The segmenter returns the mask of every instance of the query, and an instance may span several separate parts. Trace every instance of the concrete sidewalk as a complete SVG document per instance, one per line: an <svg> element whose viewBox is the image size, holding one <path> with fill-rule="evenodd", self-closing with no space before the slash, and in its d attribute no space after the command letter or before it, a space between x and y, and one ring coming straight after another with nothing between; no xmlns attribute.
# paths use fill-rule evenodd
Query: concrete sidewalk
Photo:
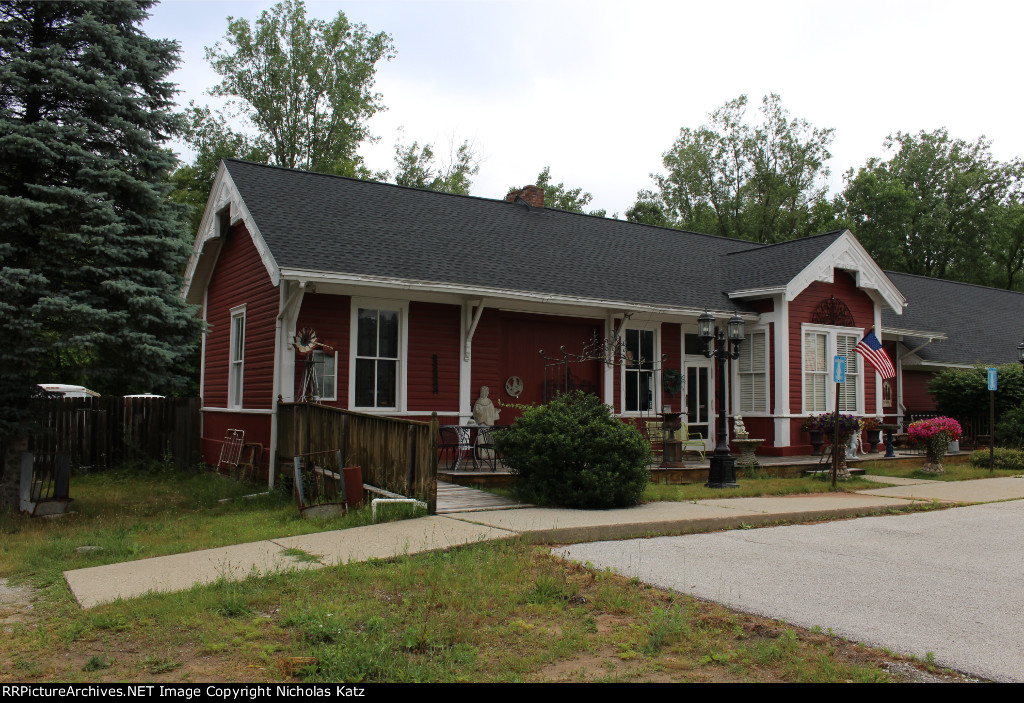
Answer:
<svg viewBox="0 0 1024 703"><path fill-rule="evenodd" d="M523 537L538 542L575 542L677 534L790 522L803 522L871 514L904 508L916 501L955 503L980 503L1024 498L1024 478L998 478L959 482L913 482L850 493L703 500L692 502L658 502L630 508L603 511L533 508L458 513L298 536L68 571L63 575L82 608L152 592L178 591L220 579L240 580L254 574L318 568L374 558L385 559L486 541Z"/></svg>

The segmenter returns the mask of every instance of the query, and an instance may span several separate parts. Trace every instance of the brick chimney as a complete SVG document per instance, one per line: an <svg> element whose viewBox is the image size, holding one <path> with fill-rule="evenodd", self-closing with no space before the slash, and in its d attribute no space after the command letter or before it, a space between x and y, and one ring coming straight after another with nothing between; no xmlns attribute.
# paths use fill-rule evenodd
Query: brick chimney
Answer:
<svg viewBox="0 0 1024 703"><path fill-rule="evenodd" d="M544 208L544 190L536 185L530 185L521 189L512 191L507 194L505 198L506 201L513 202L518 197L522 197L531 207Z"/></svg>

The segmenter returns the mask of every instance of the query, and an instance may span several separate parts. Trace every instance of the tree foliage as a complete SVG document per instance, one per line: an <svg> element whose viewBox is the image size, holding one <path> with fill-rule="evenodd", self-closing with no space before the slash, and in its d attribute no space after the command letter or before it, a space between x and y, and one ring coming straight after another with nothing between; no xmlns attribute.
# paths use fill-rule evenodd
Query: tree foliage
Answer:
<svg viewBox="0 0 1024 703"><path fill-rule="evenodd" d="M228 18L228 28L223 42L206 49L207 59L223 79L210 93L230 99L226 109L216 110L193 104L184 112L184 138L196 153L194 160L173 173L174 199L189 206L193 232L197 228L221 158L232 157L326 173L362 177L387 177L367 171L357 150L361 143L372 140L366 121L383 108L380 95L372 91L378 62L394 57L392 38L385 33L372 34L363 24L351 24L342 11L330 22L308 18L303 0L285 0L261 14L252 26L246 19Z"/></svg>
<svg viewBox="0 0 1024 703"><path fill-rule="evenodd" d="M239 158L264 163L269 162L269 154L255 139L245 133L233 131L222 114L215 113L205 106L199 107L192 103L183 113L184 122L182 136L196 152L191 164L181 166L171 175L171 182L174 187L171 199L186 206L189 214L189 231L194 232L198 230L208 196L212 188L220 161L224 158Z"/></svg>
<svg viewBox="0 0 1024 703"><path fill-rule="evenodd" d="M307 17L303 0L283 0L268 11L264 11L252 26L247 20L229 17L225 41L207 49L207 59L223 80L211 90L211 94L231 98L234 106L257 130L256 145L266 151L276 165L325 173L355 175L361 163L355 150L371 137L366 121L383 108L380 94L373 92L377 63L394 57L393 41L387 33L371 33L364 24L351 24L342 11L330 22Z"/></svg>
<svg viewBox="0 0 1024 703"><path fill-rule="evenodd" d="M588 211L584 208L592 201L593 197L589 192L585 192L580 188L568 189L562 182L552 185L551 180L550 167L546 165L538 175L535 185L544 190L544 207L591 215L605 217L607 213L605 209L599 209ZM520 190L523 186L512 186L508 191Z"/></svg>
<svg viewBox="0 0 1024 703"><path fill-rule="evenodd" d="M415 141L407 146L400 142L396 144L396 171L395 182L399 185L456 194L469 195L472 183L471 178L479 172L479 158L466 140L450 155L449 160L443 164L437 164L432 144L426 143L421 146Z"/></svg>
<svg viewBox="0 0 1024 703"><path fill-rule="evenodd" d="M638 503L649 481L650 446L636 429L612 417L610 408L593 395L577 391L558 396L548 404L527 408L511 427L497 435L496 444L505 462L517 476L516 490L524 500L540 504L553 504L565 507L596 508L624 507Z"/></svg>
<svg viewBox="0 0 1024 703"><path fill-rule="evenodd" d="M24 403L36 382L81 383L104 393L168 391L186 380L174 371L198 341L198 322L180 296L181 275L188 253L181 208L168 199L167 175L175 164L173 154L162 146L179 125L172 113L174 86L165 79L179 61L175 42L148 38L139 28L152 2L26 2L0 1L0 339L0 409L0 435L10 435L24 419Z"/></svg>
<svg viewBox="0 0 1024 703"><path fill-rule="evenodd" d="M683 128L671 149L662 155L666 173L652 174L657 189L640 191L636 204L626 214L631 221L663 225L766 243L778 242L812 234L834 225L835 209L827 198L829 146L834 136L834 129L817 129L802 119L790 118L777 94L763 97L760 122L752 125L746 121L747 95L732 100L710 114L710 122L696 129Z"/></svg>
<svg viewBox="0 0 1024 703"><path fill-rule="evenodd" d="M1012 286L1019 283L1024 260L1024 225L1019 197L1022 168L1020 162L1000 163L991 154L991 143L981 137L973 143L950 137L946 129L914 134L899 132L886 138L884 147L893 154L888 160L871 158L863 168L846 173L847 185L842 197L858 238L883 268L914 274L976 283Z"/></svg>
<svg viewBox="0 0 1024 703"><path fill-rule="evenodd" d="M938 373L928 384L928 391L934 395L938 412L956 418L968 418L975 415L987 413L990 402L986 368L978 367L973 369L947 369ZM998 389L995 396L997 418L1012 408L1024 407L1024 376L1020 364L1014 363L998 367Z"/></svg>

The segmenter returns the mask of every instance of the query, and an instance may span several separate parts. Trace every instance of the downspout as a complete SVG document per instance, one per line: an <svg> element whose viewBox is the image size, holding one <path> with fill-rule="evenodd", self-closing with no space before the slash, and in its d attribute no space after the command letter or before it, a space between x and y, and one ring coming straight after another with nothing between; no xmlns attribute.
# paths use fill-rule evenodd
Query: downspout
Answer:
<svg viewBox="0 0 1024 703"><path fill-rule="evenodd" d="M273 489L275 482L275 474L277 462L278 422L278 399L280 395L283 360L286 344L284 337L283 323L286 316L290 316L301 304L307 284L306 280L300 280L297 285L292 284L290 295L284 301L284 282L282 282L280 298L279 311L275 324L275 368L272 387L272 405L270 446L269 450L270 458L270 464L268 472L268 486Z"/></svg>

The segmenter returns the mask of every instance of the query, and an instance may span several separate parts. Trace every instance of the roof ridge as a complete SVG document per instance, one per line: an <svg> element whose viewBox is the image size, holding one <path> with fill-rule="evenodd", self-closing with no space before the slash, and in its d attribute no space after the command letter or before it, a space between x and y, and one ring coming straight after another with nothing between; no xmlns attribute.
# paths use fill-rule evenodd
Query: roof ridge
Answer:
<svg viewBox="0 0 1024 703"><path fill-rule="evenodd" d="M221 160L291 173L296 173L336 179L373 186L381 186L422 193L433 193L438 195L472 199L472 200L514 205L515 203L499 198L451 193L385 182L359 178L337 174L330 174L256 162L234 157L225 157ZM584 213L579 213L558 208L545 206L542 211L592 218L599 220L646 227L670 232L701 236L723 241L743 241L732 237L645 223L632 222L627 219L621 219Z"/></svg>
<svg viewBox="0 0 1024 703"><path fill-rule="evenodd" d="M894 274L900 276L911 277L928 281L953 284L978 288L1003 293L1011 293L1024 296L1024 292L1015 290L1007 289L967 282L922 275L896 271L884 270L883 272L887 275Z"/></svg>
<svg viewBox="0 0 1024 703"><path fill-rule="evenodd" d="M845 228L827 232L795 238L780 242L776 242L769 244L750 242L758 246L749 249L745 249L733 252L729 252L724 255L738 254L753 251L763 251L769 248L801 242L812 239L841 234L848 230Z"/></svg>

